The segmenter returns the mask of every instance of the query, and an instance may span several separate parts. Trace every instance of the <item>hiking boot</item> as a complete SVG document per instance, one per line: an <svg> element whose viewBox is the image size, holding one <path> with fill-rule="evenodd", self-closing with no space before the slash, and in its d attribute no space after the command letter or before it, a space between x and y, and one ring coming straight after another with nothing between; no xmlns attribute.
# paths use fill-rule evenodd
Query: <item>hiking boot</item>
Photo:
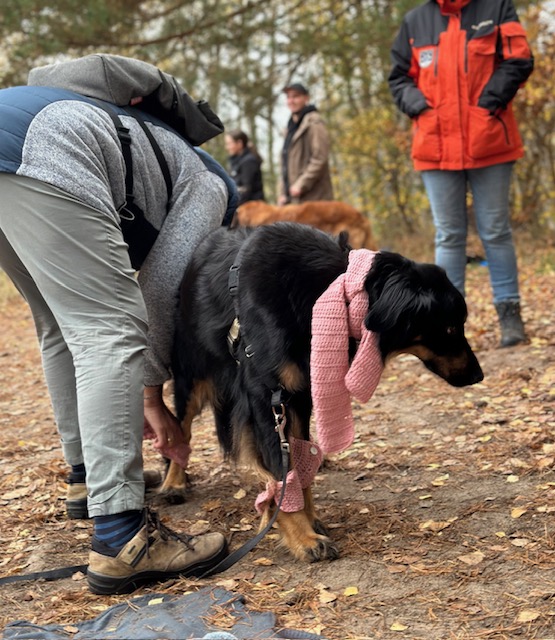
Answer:
<svg viewBox="0 0 555 640"><path fill-rule="evenodd" d="M509 347L524 342L526 339L523 322L521 318L520 305L518 301L506 301L495 304L495 307L500 321L501 335L500 347Z"/></svg>
<svg viewBox="0 0 555 640"><path fill-rule="evenodd" d="M128 593L145 584L180 577L200 576L220 562L228 553L227 544L223 535L219 533L210 533L197 536L176 533L161 523L157 515L145 509L146 522L135 536L118 551L106 546L93 537L87 576L90 590L95 594L106 595Z"/></svg>
<svg viewBox="0 0 555 640"><path fill-rule="evenodd" d="M70 476L70 482L68 486L66 497L66 514L69 519L88 519L87 494L86 484L83 482L72 482ZM162 480L162 472L155 470L144 470L143 474L145 485L145 491L161 484Z"/></svg>
<svg viewBox="0 0 555 640"><path fill-rule="evenodd" d="M69 519L89 519L87 504L87 489L85 483L70 483L67 488L66 501L66 514Z"/></svg>

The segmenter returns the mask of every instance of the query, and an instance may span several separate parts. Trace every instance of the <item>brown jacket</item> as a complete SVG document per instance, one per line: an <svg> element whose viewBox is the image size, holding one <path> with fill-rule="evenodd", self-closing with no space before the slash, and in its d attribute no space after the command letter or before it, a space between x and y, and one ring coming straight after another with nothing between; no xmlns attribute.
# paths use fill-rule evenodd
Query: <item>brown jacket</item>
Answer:
<svg viewBox="0 0 555 640"><path fill-rule="evenodd" d="M302 120L290 143L288 151L288 173L290 186L300 187L302 195L298 198L292 198L291 202L297 203L318 200L333 200L333 192L328 161L330 146L329 136L323 119L317 111L313 111L306 114ZM284 183L282 178L280 182L280 195L284 195Z"/></svg>

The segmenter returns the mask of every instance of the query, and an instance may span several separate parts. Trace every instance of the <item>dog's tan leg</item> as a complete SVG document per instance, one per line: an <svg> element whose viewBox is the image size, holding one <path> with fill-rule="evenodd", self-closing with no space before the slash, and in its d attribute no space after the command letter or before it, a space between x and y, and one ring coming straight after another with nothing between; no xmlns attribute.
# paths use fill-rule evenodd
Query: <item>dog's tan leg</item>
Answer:
<svg viewBox="0 0 555 640"><path fill-rule="evenodd" d="M313 562L325 559L335 559L340 555L335 544L328 536L324 526L317 520L315 510L311 486L303 489L304 506L302 510L294 512L287 512L281 511L276 518L280 533L280 543L288 549L295 558L305 561ZM274 478L260 466L252 463L257 459L251 432L245 431L241 442L242 462L250 467L265 482L273 482ZM292 390L303 387L300 373L295 366L291 365L281 372L280 380L285 387ZM290 424L290 434L298 440L302 440L303 436L302 426L297 415L291 412L289 416ZM276 504L272 504L262 515L260 530L264 528L271 517Z"/></svg>
<svg viewBox="0 0 555 640"><path fill-rule="evenodd" d="M177 504L185 502L188 485L188 477L185 469L171 459L163 483L158 490L158 494L167 502L171 504ZM196 414L192 415L188 413L182 424L182 428L185 436L185 440L189 445L191 438L191 429L192 421Z"/></svg>
<svg viewBox="0 0 555 640"><path fill-rule="evenodd" d="M165 501L171 504L177 504L185 502L188 485L188 477L185 469L175 462L170 460L168 469L162 485L158 491L159 496ZM186 414L181 426L184 434L185 442L190 445L192 433L192 424L195 417L201 412L207 393L207 388L203 385L196 385L188 405Z"/></svg>

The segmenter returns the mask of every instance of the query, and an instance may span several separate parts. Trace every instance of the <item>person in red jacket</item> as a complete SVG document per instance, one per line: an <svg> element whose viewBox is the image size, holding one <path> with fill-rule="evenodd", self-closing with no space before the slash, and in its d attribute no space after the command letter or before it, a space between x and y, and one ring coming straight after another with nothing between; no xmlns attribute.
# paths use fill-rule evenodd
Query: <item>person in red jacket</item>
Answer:
<svg viewBox="0 0 555 640"><path fill-rule="evenodd" d="M512 346L525 340L524 326L521 318L517 263L510 224L509 189L514 162L523 155L523 147L511 103L520 86L526 81L533 69L533 57L512 0L430 0L406 14L391 49L392 67L388 83L398 108L413 119L412 157L415 169L421 173L432 211L436 232L436 263L445 268L450 279L464 295L465 281L467 225L466 192L470 187L477 229L486 253L494 299L501 326L501 346Z"/></svg>

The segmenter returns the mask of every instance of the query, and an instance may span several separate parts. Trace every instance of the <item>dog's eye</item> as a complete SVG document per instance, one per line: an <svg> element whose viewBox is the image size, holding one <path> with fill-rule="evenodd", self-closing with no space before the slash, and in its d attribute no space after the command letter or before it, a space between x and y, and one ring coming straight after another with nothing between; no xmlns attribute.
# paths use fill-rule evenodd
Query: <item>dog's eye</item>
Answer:
<svg viewBox="0 0 555 640"><path fill-rule="evenodd" d="M449 335L455 335L457 332L456 328L454 327L447 327L446 332Z"/></svg>

